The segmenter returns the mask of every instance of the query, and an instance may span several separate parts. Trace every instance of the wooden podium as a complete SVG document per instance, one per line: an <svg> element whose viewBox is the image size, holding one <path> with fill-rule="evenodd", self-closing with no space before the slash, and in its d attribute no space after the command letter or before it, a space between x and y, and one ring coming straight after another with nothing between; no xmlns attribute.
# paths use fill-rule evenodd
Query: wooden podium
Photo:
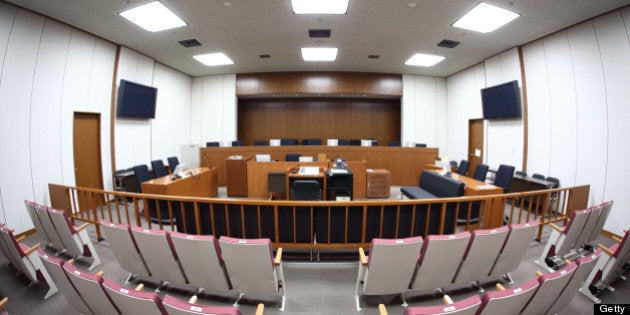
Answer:
<svg viewBox="0 0 630 315"><path fill-rule="evenodd" d="M143 194L149 194L181 196L198 197L213 197L218 196L218 188L217 171L216 167L209 168L203 167L188 169L183 172L187 177L172 180L170 175L143 182L141 186Z"/></svg>
<svg viewBox="0 0 630 315"><path fill-rule="evenodd" d="M226 169L226 188L228 197L247 197L248 193L247 184L247 162L252 158L248 157L244 158L239 156L237 157L232 156L225 159Z"/></svg>

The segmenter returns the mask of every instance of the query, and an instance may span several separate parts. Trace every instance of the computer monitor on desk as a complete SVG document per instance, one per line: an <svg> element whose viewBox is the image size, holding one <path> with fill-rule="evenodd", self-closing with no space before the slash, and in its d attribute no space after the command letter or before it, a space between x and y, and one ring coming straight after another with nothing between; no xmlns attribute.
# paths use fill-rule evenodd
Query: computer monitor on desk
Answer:
<svg viewBox="0 0 630 315"><path fill-rule="evenodd" d="M183 172L185 168L186 164L185 163L181 163L176 166L175 170L173 170L171 177L172 181L173 180L184 177L183 176Z"/></svg>
<svg viewBox="0 0 630 315"><path fill-rule="evenodd" d="M256 161L259 162L271 162L271 158L269 154L256 154Z"/></svg>

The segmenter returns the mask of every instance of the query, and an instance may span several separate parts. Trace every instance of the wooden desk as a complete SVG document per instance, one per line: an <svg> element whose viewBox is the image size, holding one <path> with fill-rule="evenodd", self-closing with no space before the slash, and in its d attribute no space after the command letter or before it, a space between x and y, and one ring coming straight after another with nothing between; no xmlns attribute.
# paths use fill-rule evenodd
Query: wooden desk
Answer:
<svg viewBox="0 0 630 315"><path fill-rule="evenodd" d="M531 177L523 176L514 174L512 181L509 192L511 193L529 191L551 189L556 183L548 181Z"/></svg>
<svg viewBox="0 0 630 315"><path fill-rule="evenodd" d="M291 185L293 181L303 179L312 179L316 180L320 183L320 187L322 191L321 196L323 200L327 200L327 190L326 183L327 185L326 176L326 167L319 167L319 174L300 174L298 165L293 167L291 167L287 170L286 183L286 199L289 200L291 199Z"/></svg>
<svg viewBox="0 0 630 315"><path fill-rule="evenodd" d="M179 196L202 197L214 197L218 195L217 168L198 167L187 170L183 173L192 174L185 178L172 180L170 175L150 180L141 184L142 192L147 194L168 195Z"/></svg>
<svg viewBox="0 0 630 315"><path fill-rule="evenodd" d="M490 184L465 176L457 174L452 174L452 178L463 182L465 186L464 196L473 196L503 194L503 188ZM488 205L487 202L485 208L482 228L486 229L491 228L496 228L502 226L503 222L504 205L504 201L502 200L488 201L493 204Z"/></svg>

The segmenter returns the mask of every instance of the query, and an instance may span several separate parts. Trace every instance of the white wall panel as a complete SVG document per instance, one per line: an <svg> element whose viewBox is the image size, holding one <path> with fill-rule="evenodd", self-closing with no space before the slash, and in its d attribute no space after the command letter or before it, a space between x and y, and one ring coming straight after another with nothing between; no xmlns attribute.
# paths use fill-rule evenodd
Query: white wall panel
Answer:
<svg viewBox="0 0 630 315"><path fill-rule="evenodd" d="M222 132L222 139L230 144L232 140L237 140L237 110L236 87L236 74L223 75L223 96L222 105L223 109Z"/></svg>
<svg viewBox="0 0 630 315"><path fill-rule="evenodd" d="M577 165L575 181L576 185L591 184L591 200L596 199L599 203L603 198L603 191L605 184L606 172L607 146L607 113L605 80L603 72L596 34L592 23L587 22L567 30L572 56L572 60L575 76L578 126L577 131Z"/></svg>
<svg viewBox="0 0 630 315"><path fill-rule="evenodd" d="M627 189L627 176L630 172L630 167L628 161L630 154L630 147L628 143L628 136L630 132L630 108L627 103L630 98L630 91L628 84L628 76L630 72L630 46L628 30L630 20L624 20L619 12L615 12L596 19L594 23L599 45L602 61L606 86L606 100L608 107L608 161L604 199L615 199L615 204L607 222L605 228L620 234L630 226L630 214L627 210L630 206L630 196Z"/></svg>
<svg viewBox="0 0 630 315"><path fill-rule="evenodd" d="M436 78L425 76L417 76L415 82L415 98L416 110L415 115L416 142L426 144L430 147L435 147L437 144L437 127L438 123L437 118L437 110L436 101L437 97L436 92Z"/></svg>
<svg viewBox="0 0 630 315"><path fill-rule="evenodd" d="M194 144L201 145L204 141L205 137L202 137L203 131L203 120L202 115L203 103L204 87L205 77L194 77L192 80L191 103L192 103L191 109L190 126L190 138L187 144Z"/></svg>
<svg viewBox="0 0 630 315"><path fill-rule="evenodd" d="M416 115L415 98L415 75L403 74L402 79L403 89L401 101L401 143L410 142L416 142L416 126L415 119Z"/></svg>
<svg viewBox="0 0 630 315"><path fill-rule="evenodd" d="M546 55L548 72L548 81L550 92L550 115L552 120L551 127L551 148L549 176L559 178L561 185L566 186L573 185L575 181L577 148L577 112L575 82L571 53L566 32L560 32L544 39L544 43Z"/></svg>
<svg viewBox="0 0 630 315"><path fill-rule="evenodd" d="M44 31L41 38L41 42L38 53L34 79L31 106L30 136L31 164L33 175L33 182L35 202L48 204L48 183L62 183L61 163L61 148L60 135L61 123L60 119L62 95L66 60L68 52L68 44L70 40L71 28L58 22L46 20Z"/></svg>
<svg viewBox="0 0 630 315"><path fill-rule="evenodd" d="M431 147L438 147L445 151L447 143L447 133L446 100L445 79L427 76L403 75L403 94L401 104L401 141L403 145L406 142L424 143Z"/></svg>
<svg viewBox="0 0 630 315"><path fill-rule="evenodd" d="M434 145L439 148L439 154L441 155L442 152L448 152L448 141L449 131L447 127L448 125L448 115L449 113L447 103L447 98L446 79L442 78L437 80L436 89L436 99L437 115L436 113L437 121L436 131L437 135L437 143Z"/></svg>
<svg viewBox="0 0 630 315"><path fill-rule="evenodd" d="M236 75L224 75L208 76L200 78L196 78L193 82L192 103L193 108L191 112L193 116L198 115L199 119L192 118L191 131L192 129L191 139L197 144L204 146L206 142L213 141L217 141L225 143L230 143L237 138L237 104L235 95Z"/></svg>
<svg viewBox="0 0 630 315"><path fill-rule="evenodd" d="M0 105L3 115L0 115L0 145L3 149L0 159L0 185L3 195L2 201L4 209L11 213L24 210L23 199L30 199L34 197L29 143L30 105L32 97L33 79L41 36L44 24L44 18L24 10L19 10L15 17L5 54L0 83ZM22 231L33 226L27 215L7 215L7 225L17 231Z"/></svg>

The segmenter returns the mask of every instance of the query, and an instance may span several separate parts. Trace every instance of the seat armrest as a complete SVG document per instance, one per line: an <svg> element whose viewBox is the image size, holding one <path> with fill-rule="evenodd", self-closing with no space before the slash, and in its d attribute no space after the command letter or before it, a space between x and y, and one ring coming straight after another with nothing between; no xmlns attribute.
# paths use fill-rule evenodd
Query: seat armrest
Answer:
<svg viewBox="0 0 630 315"><path fill-rule="evenodd" d="M611 257L615 254L608 248L601 244L598 244L598 248L600 249L606 254Z"/></svg>
<svg viewBox="0 0 630 315"><path fill-rule="evenodd" d="M388 315L387 310L384 304L379 304L378 308L379 310L379 315Z"/></svg>
<svg viewBox="0 0 630 315"><path fill-rule="evenodd" d="M22 236L15 238L17 242L20 242L26 238L25 234L24 236L23 234Z"/></svg>
<svg viewBox="0 0 630 315"><path fill-rule="evenodd" d="M8 301L8 297L4 297L1 301L0 299L0 310L2 310L7 305Z"/></svg>
<svg viewBox="0 0 630 315"><path fill-rule="evenodd" d="M554 223L549 223L550 226L555 230L561 233L564 231L564 228L562 228L558 226Z"/></svg>
<svg viewBox="0 0 630 315"><path fill-rule="evenodd" d="M447 295L444 295L443 297L443 301L445 305L453 304L454 303L451 297Z"/></svg>
<svg viewBox="0 0 630 315"><path fill-rule="evenodd" d="M361 265L366 266L368 262L366 256L362 247L361 247L357 250L359 250L360 262Z"/></svg>
<svg viewBox="0 0 630 315"><path fill-rule="evenodd" d="M259 303L256 310L255 315L263 315L264 311L264 304L260 303Z"/></svg>
<svg viewBox="0 0 630 315"><path fill-rule="evenodd" d="M133 289L136 291L143 291L144 288L144 284L140 284L138 285Z"/></svg>
<svg viewBox="0 0 630 315"><path fill-rule="evenodd" d="M84 224L80 226L75 228L76 233L77 232L81 232L79 231L83 230L88 227L90 223L84 223Z"/></svg>
<svg viewBox="0 0 630 315"><path fill-rule="evenodd" d="M278 266L281 264L282 248L278 248L275 259L274 258L274 263L277 267Z"/></svg>
<svg viewBox="0 0 630 315"><path fill-rule="evenodd" d="M38 243L28 249L24 253L25 256L28 256L39 248L40 248L40 244Z"/></svg>
<svg viewBox="0 0 630 315"><path fill-rule="evenodd" d="M504 291L505 289L505 288L501 283L497 283L496 286L497 290L500 291Z"/></svg>

